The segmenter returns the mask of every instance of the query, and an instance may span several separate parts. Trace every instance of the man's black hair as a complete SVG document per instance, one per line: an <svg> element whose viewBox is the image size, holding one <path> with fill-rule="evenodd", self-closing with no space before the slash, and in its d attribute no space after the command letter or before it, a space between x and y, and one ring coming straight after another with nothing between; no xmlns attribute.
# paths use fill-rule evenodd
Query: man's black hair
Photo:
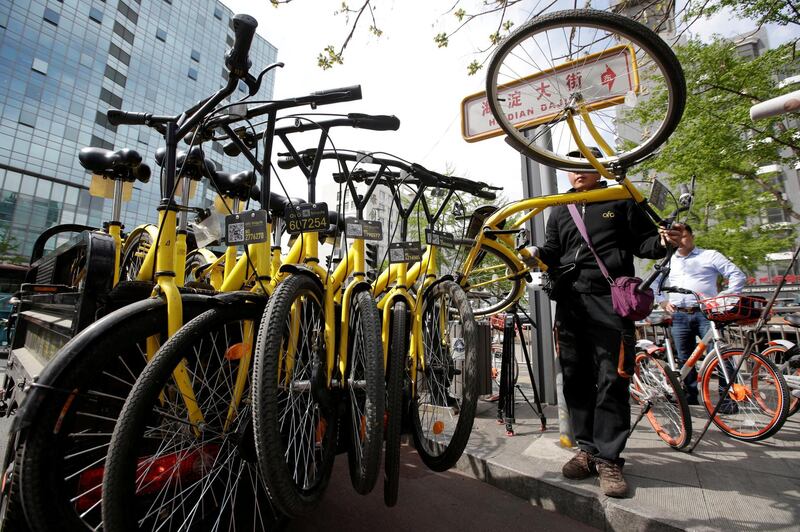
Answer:
<svg viewBox="0 0 800 532"><path fill-rule="evenodd" d="M688 224L684 224L684 227L686 231L693 235L693 231L690 225Z"/></svg>

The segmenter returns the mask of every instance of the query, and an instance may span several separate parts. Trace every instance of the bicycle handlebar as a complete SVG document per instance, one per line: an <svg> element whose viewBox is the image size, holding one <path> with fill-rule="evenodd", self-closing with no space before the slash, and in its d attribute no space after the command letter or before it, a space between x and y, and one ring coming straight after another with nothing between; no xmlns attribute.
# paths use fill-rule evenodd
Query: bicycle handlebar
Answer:
<svg viewBox="0 0 800 532"><path fill-rule="evenodd" d="M232 19L232 25L235 36L232 48L226 53L225 60L225 65L231 75L238 78L242 78L246 76L251 65L249 57L249 52L255 33L258 24L255 18L244 14L236 14Z"/></svg>
<svg viewBox="0 0 800 532"><path fill-rule="evenodd" d="M323 129L340 126L347 126L378 131L395 130L399 129L400 121L395 115L371 115L356 113L349 113L346 118L337 118L316 122L310 121L276 129L274 133L277 136L319 129ZM263 137L264 131L251 134L246 134L242 140L248 148L254 148L259 138ZM222 148L226 155L234 157L241 153L239 146L233 142L229 142Z"/></svg>
<svg viewBox="0 0 800 532"><path fill-rule="evenodd" d="M142 125L153 126L159 124L164 124L175 119L175 117L160 115L154 115L150 113L130 112L115 109L111 109L106 112L109 123L115 126L120 125Z"/></svg>

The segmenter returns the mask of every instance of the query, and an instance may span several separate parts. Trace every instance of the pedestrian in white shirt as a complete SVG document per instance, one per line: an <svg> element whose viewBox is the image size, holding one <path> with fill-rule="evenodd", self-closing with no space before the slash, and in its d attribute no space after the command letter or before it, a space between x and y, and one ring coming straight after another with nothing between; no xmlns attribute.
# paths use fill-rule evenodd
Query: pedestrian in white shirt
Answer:
<svg viewBox="0 0 800 532"><path fill-rule="evenodd" d="M695 246L692 228L686 224L679 245L670 262L669 274L663 286L679 287L697 292L703 299L728 294L739 294L746 283L746 276L739 268L720 252ZM656 300L660 306L672 315L672 335L674 339L679 363L684 364L696 346L695 337L703 337L710 327L709 322L700 310L698 301L692 295L673 293L657 293ZM690 404L698 404L697 374L694 368L686 377L687 398ZM726 279L728 284L725 290L718 292L718 282L720 277Z"/></svg>

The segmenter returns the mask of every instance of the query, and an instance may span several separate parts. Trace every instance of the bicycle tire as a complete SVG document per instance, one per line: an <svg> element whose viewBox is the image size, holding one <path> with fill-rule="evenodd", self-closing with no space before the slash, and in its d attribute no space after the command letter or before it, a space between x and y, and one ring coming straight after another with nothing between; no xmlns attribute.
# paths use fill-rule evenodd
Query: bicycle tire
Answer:
<svg viewBox="0 0 800 532"><path fill-rule="evenodd" d="M113 427L130 389L144 366L145 340L149 336L166 335L167 308L163 305L129 317L124 328L111 330L86 348L56 380L47 383L52 392L40 405L20 446L22 457L19 479L20 492L23 509L32 530L84 531L102 526L100 511L100 489L103 472L102 466ZM184 318L189 319L207 308L205 304L183 301ZM102 326L102 321L92 327Z"/></svg>
<svg viewBox="0 0 800 532"><path fill-rule="evenodd" d="M477 401L477 330L475 320L463 289L454 281L442 281L433 285L423 294L422 315L422 327L424 360L418 356L413 397L411 403L412 433L416 449L422 460L431 470L441 472L451 468L461 456L469 439L474 420ZM456 344L463 346L464 351L462 368L456 368L458 355L454 354ZM451 333L462 336L451 339ZM442 330L443 321L447 330Z"/></svg>
<svg viewBox="0 0 800 532"><path fill-rule="evenodd" d="M675 373L661 362L644 352L638 352L635 359L635 377L632 381L632 385L649 397L657 400L651 404L646 416L658 436L669 446L676 449L681 449L690 443L692 432L692 422L687 399L684 391ZM634 399L641 405L639 397L634 394Z"/></svg>
<svg viewBox="0 0 800 532"><path fill-rule="evenodd" d="M398 501L403 402L403 383L405 376L405 368L408 357L408 314L406 301L398 298L393 304L391 310L391 333L389 339L389 348L386 372L386 426L384 494L384 502L387 507L394 507Z"/></svg>
<svg viewBox="0 0 800 532"><path fill-rule="evenodd" d="M363 495L367 494L373 490L379 475L383 442L383 420L385 408L385 385L380 316L375 302L368 289L363 289L353 294L349 320L347 377L348 407L350 414L350 444L348 448L348 459L351 482L356 492Z"/></svg>
<svg viewBox="0 0 800 532"><path fill-rule="evenodd" d="M196 268L209 264L209 262L200 250L193 250L187 254L185 262L185 269L184 284L187 286L211 286L207 281L198 279L195 274Z"/></svg>
<svg viewBox="0 0 800 532"><path fill-rule="evenodd" d="M26 532L28 529L25 519L20 498L19 483L16 478L21 467L21 454L10 440L6 453L13 453L13 466L10 462L11 472L7 466L4 470L4 484L6 484L0 505L0 531L19 532Z"/></svg>
<svg viewBox="0 0 800 532"><path fill-rule="evenodd" d="M277 517L269 502L268 487L259 472L255 452L249 403L249 381L242 381L239 389L236 384L243 362L251 369L253 338L245 332L260 321L265 306L260 301L214 307L190 321L165 342L138 378L122 409L110 443L103 486L103 514L105 529L117 531L150 530L232 530L242 528L267 531L277 522ZM203 420L199 429L189 416L187 406L173 376L178 369L186 371ZM241 394L238 405L233 405L236 392Z"/></svg>
<svg viewBox="0 0 800 532"><path fill-rule="evenodd" d="M137 281L139 272L143 263L144 257L149 249L154 243L154 239L150 232L150 228L155 226L144 226L135 228L125 240L120 261L120 281Z"/></svg>
<svg viewBox="0 0 800 532"><path fill-rule="evenodd" d="M773 435L781 428L787 417L789 400L789 394L785 381L770 360L757 353L750 353L737 376L737 380L728 395L736 411L726 412L720 411L713 419L714 424L732 438L744 441L760 441ZM715 355L703 368L699 380L703 403L710 416L719 400L719 386L711 386L712 376L718 373L719 360ZM723 361L729 361L735 366L737 362L729 359L743 355L743 349L734 347L724 350L720 355ZM770 409L763 408L769 398ZM759 396L758 401L753 398L755 393ZM719 380L724 380L720 373Z"/></svg>
<svg viewBox="0 0 800 532"><path fill-rule="evenodd" d="M788 350L785 346L776 345L767 347L761 354L769 359L777 367L786 362L789 357L785 356ZM792 416L800 410L800 397L796 397L790 394L790 401L788 409L787 416ZM784 375L793 375L800 376L800 369L798 369L793 371L788 368L782 371Z"/></svg>
<svg viewBox="0 0 800 532"><path fill-rule="evenodd" d="M507 257L493 248L482 246L470 272L459 277L459 283L465 291L469 299L474 318L482 318L496 314L508 308L523 295L522 280L519 278L493 281L492 276L501 275L506 276L512 274L516 269L514 263ZM484 283L488 283L495 288L488 298L485 292L470 289L470 287L479 285L488 286ZM505 271L496 271L502 268L505 264Z"/></svg>
<svg viewBox="0 0 800 532"><path fill-rule="evenodd" d="M326 380L324 329L324 293L318 280L306 274L299 273L290 276L280 283L270 298L262 319L256 344L253 375L253 423L259 467L270 487L273 501L278 510L289 517L297 517L313 509L319 502L329 482L337 444L338 412L339 405ZM294 344L293 367L289 371L280 353L293 337L300 345ZM293 426L282 423L288 418L298 422L296 426L303 432L300 441L294 440L289 432ZM293 306L299 329L304 328L305 334L291 335ZM295 458L311 457L313 462L310 473L307 464L287 463ZM311 417L292 418L292 407L297 407L294 412L309 412ZM313 443L311 449L301 447L309 442Z"/></svg>
<svg viewBox="0 0 800 532"><path fill-rule="evenodd" d="M605 167L618 166L627 169L642 160L664 143L677 126L685 108L686 84L681 66L670 47L646 26L615 13L588 9L555 12L535 18L512 32L498 47L491 57L487 71L486 92L491 112L514 148L530 158L549 166L567 170L592 169L587 159L566 156L576 145L561 116L576 94L585 98L590 104L599 101L606 85L610 94L615 79L629 80L629 89L624 96L626 107L636 106L650 97L638 98L632 84L637 84L640 94L657 93L662 82L667 94L667 103L663 118L653 128L651 123L637 131L638 122L627 120L624 126L632 130L626 136L616 126L619 105L615 104L610 108L615 111L606 117L602 109L591 110L593 122L610 137L615 135L636 147L625 147L613 155L606 154L599 160ZM542 78L531 79L531 90L538 92L537 101L547 97L541 118L549 120L542 124L549 133L552 147L539 146L525 136L524 130L530 127L530 120L514 125L514 117L520 117L510 106L504 110L499 93L513 82L549 71L554 73L564 69L568 58L591 58L595 52L610 54L609 49L621 43L631 44L639 70L646 66L645 76L620 76L611 69L610 77L592 76L588 86L577 68L589 70L585 59L582 65L566 67L570 73L564 79L566 93L558 89L553 82L546 84ZM564 54L564 59L545 58L545 65L539 66L534 58L545 56L545 48L551 55ZM581 44L572 41L581 36L580 27L591 28L594 32L583 32L591 40ZM587 130L579 114L574 116L579 129ZM621 54L626 66L632 63L629 54ZM608 41L603 49L603 32L608 32ZM537 88L532 87L534 79L541 82ZM523 88L525 84L518 84L513 88ZM617 139L618 148L625 144ZM642 135L650 135L641 143ZM563 36L563 44L556 40ZM571 82L566 78L575 74ZM590 145L590 138L583 138ZM542 38L541 43L533 39Z"/></svg>

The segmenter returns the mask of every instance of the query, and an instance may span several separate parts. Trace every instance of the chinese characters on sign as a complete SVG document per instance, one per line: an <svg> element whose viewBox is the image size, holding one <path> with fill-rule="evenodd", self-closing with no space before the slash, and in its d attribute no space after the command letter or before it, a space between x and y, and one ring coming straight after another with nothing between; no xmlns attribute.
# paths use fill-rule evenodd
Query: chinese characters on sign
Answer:
<svg viewBox="0 0 800 532"><path fill-rule="evenodd" d="M507 84L497 94L507 118L514 126L530 127L549 121L571 103L573 96L580 95L589 110L601 109L622 103L627 95L639 93L638 80L633 52L630 47L621 45L602 52L560 65L546 72L537 72ZM492 113L485 92L466 97L462 103L462 135L468 141L475 141L499 135L501 131Z"/></svg>

